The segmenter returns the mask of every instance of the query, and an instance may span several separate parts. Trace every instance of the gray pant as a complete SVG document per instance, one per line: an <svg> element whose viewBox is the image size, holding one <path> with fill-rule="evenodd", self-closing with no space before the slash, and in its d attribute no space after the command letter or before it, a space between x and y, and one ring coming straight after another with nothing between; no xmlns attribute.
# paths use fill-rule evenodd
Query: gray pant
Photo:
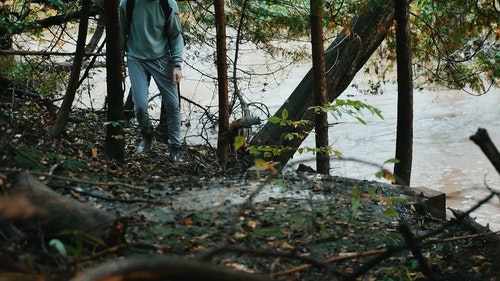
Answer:
<svg viewBox="0 0 500 281"><path fill-rule="evenodd" d="M168 137L169 143L172 147L177 147L181 146L181 135L180 130L181 122L179 105L178 86L172 83L173 69L173 64L168 62L168 56L162 58L151 60L139 61L128 58L127 62L132 91L132 96L135 107L135 115L139 124L141 131L148 130L151 126L148 110L149 79L152 76L160 92L167 116Z"/></svg>

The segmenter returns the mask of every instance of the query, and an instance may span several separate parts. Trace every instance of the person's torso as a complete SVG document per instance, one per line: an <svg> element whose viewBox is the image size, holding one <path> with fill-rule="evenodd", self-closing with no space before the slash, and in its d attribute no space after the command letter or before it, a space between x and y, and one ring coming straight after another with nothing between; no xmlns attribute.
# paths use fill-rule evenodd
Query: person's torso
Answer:
<svg viewBox="0 0 500 281"><path fill-rule="evenodd" d="M129 57L141 60L154 59L162 57L169 54L169 44L165 25L166 19L161 6L159 0L135 0L135 3L131 20L129 32L126 44L127 44L127 53Z"/></svg>

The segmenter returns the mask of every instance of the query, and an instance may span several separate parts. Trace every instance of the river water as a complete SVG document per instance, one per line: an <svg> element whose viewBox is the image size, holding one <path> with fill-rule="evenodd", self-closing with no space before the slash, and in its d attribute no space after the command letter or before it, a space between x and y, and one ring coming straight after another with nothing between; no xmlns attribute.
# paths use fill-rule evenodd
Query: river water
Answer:
<svg viewBox="0 0 500 281"><path fill-rule="evenodd" d="M441 90L428 90L414 91L414 136L411 187L423 186L447 193L447 207L467 210L489 194L486 185L494 189L500 190L500 176L478 146L468 139L480 128L486 129L496 146L500 148L500 91L496 90L482 96L471 96L461 91ZM383 85L383 94L375 95L355 93L352 88L348 90L354 98L361 100L382 110L384 121L369 114L365 114L367 125L362 125L355 120L347 118L331 129L330 140L334 147L343 153L344 157L350 157L380 164L395 156L397 88L394 84ZM379 180L374 175L377 169L357 162L332 161L331 174L340 176L371 180ZM500 230L500 216L498 198L493 200L472 214L483 224L490 223L491 229ZM310 136L303 145L313 146L315 140ZM393 166L386 166L392 170Z"/></svg>
<svg viewBox="0 0 500 281"><path fill-rule="evenodd" d="M484 154L469 138L480 128L486 129L496 146L500 148L500 89L495 89L482 96L472 96L462 91L442 89L425 85L419 90L414 90L414 131L413 162L411 182L412 187L424 186L447 194L447 207L466 210L490 193L485 186L500 190L500 177ZM331 118L331 122L337 122L330 130L330 142L334 149L338 150L347 158L354 158L380 165L395 156L397 89L395 82L389 81L381 85L377 94L366 93L377 79L361 71L340 98L345 99L357 99L382 110L383 120L367 112L362 116L368 125L364 125L352 118L347 117L337 120ZM310 68L310 64L304 63L288 67L285 75L273 80L263 80L254 84L253 93L246 93L249 100L264 103L272 115L292 92ZM198 103L213 112L217 112L217 90L213 80L202 75L194 68L215 71L215 66L202 61L194 63L195 67L184 67L184 79L181 86L182 95ZM358 162L337 160L333 158L331 165L331 175L368 180L385 181L374 176L378 168ZM206 143L206 139L198 138L200 109L184 101L182 109L184 124L191 124L182 128L188 144ZM498 197L472 213L479 223L490 225L493 230L500 230L500 215ZM294 169L298 162L303 162L315 168L314 156L310 154L296 155L285 169ZM95 92L92 98L94 104L102 104L105 93L99 94L97 90L105 92L104 80L96 81ZM207 133L208 141L215 146L216 142L216 134L215 129ZM302 147L314 147L314 138L310 135L303 143ZM158 115L159 98L152 102L152 115ZM248 57L240 63L256 64L256 60ZM79 100L88 106L88 99ZM254 113L265 118L260 110ZM153 82L152 94L156 91ZM393 166L384 166L391 171Z"/></svg>
<svg viewBox="0 0 500 281"><path fill-rule="evenodd" d="M447 193L447 207L466 210L490 193L485 186L500 190L500 176L480 149L468 138L480 128L486 129L496 146L500 148L500 89L495 89L482 96L474 96L458 90L450 90L426 86L414 91L414 134L413 161L411 183L412 187L422 186ZM387 82L381 85L377 94L369 94L371 82L376 82L376 78L360 72L340 98L356 99L381 109L383 120L368 112L362 116L368 125L363 125L353 118L348 117L337 120L331 118L331 122L337 122L330 130L330 144L347 158L354 158L380 165L395 156L397 89L395 82ZM284 102L310 68L308 64L300 64L293 67L288 76L272 88L261 92L256 100L266 104L272 114ZM333 159L331 163L331 175L360 179L385 181L374 176L378 168L358 162L348 161L340 161ZM209 104L216 106L213 87L200 82L196 75L187 71L182 93L202 104ZM473 213L478 222L490 225L491 229L500 230L500 216L498 199L494 199ZM298 162L303 162L315 168L314 156L310 154L296 154L287 168L294 169ZM303 143L303 147L314 147L314 137L310 135ZM384 166L392 171L392 165Z"/></svg>
<svg viewBox="0 0 500 281"><path fill-rule="evenodd" d="M473 96L461 91L442 89L425 84L421 90L414 90L414 132L413 163L411 187L423 186L446 193L448 207L466 210L475 204L489 193L486 186L500 191L500 177L491 164L481 151L469 138L480 128L485 128L496 146L500 148L500 89L495 89L482 96ZM362 125L353 118L331 119L332 122L339 122L330 129L330 142L334 149L339 150L346 158L354 158L378 164L395 157L397 88L394 82L387 82L381 86L378 94L366 94L377 79L361 70L340 98L357 99L380 109L384 117L383 121L367 112L363 117L368 125ZM242 91L250 101L259 102L267 106L271 115L277 110L299 83L310 68L310 63L301 63L288 66L272 75L258 76L258 81L240 81ZM208 73L215 77L216 68L210 51L188 47L183 81L181 85L182 95L203 106L213 113L217 111L217 90L213 79L200 73ZM205 139L197 137L201 110L187 102L183 102L183 122L191 125L182 128L188 144L204 143L208 140L211 144L216 145L216 129L208 132ZM375 177L376 168L358 162L340 161L332 159L331 175L361 179L383 181ZM93 80L87 82L92 86L77 99L75 106L102 108L106 94L105 71L94 73ZM271 72L283 66L275 62L271 63L255 48L247 48L239 60L239 66L245 69L251 68L251 72ZM485 224L489 223L492 229L500 230L500 215L498 197L473 213L479 222ZM286 168L294 169L299 161L305 161L314 168L314 156L309 154L295 156ZM151 114L158 116L160 100L156 99L151 102ZM314 138L310 135L302 144L306 147L314 147ZM264 117L261 111L255 111L255 114ZM158 93L153 84L152 94ZM41 43L37 41L30 44L36 46ZM310 47L306 41L304 48Z"/></svg>

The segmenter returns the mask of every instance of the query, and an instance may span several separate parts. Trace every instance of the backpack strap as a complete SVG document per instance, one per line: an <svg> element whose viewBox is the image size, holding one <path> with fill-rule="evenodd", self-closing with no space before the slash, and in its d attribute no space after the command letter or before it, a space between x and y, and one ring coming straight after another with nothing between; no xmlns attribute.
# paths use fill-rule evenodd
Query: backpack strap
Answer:
<svg viewBox="0 0 500 281"><path fill-rule="evenodd" d="M128 23L127 30L127 34L129 33L131 25L133 13L134 8L135 4L135 0L127 0L126 5L126 11Z"/></svg>
<svg viewBox="0 0 500 281"><path fill-rule="evenodd" d="M167 21L170 16L172 9L170 5L169 4L169 0L159 0L163 11L164 12L165 20Z"/></svg>

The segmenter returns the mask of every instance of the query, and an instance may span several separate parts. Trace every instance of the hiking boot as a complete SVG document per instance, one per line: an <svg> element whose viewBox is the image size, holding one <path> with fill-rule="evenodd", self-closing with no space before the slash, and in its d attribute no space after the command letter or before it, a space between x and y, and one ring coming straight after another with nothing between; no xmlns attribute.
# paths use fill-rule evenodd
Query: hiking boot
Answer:
<svg viewBox="0 0 500 281"><path fill-rule="evenodd" d="M170 156L171 160L175 163L182 163L184 161L183 156L182 156L180 147L172 147L170 152Z"/></svg>
<svg viewBox="0 0 500 281"><path fill-rule="evenodd" d="M145 153L149 151L151 149L153 137L152 129L153 128L147 127L141 130L142 139L137 149L137 151L140 153Z"/></svg>
<svg viewBox="0 0 500 281"><path fill-rule="evenodd" d="M148 152L151 148L152 139L147 137L143 137L139 145L138 146L137 151L140 153L144 153Z"/></svg>

